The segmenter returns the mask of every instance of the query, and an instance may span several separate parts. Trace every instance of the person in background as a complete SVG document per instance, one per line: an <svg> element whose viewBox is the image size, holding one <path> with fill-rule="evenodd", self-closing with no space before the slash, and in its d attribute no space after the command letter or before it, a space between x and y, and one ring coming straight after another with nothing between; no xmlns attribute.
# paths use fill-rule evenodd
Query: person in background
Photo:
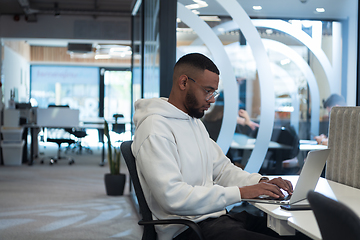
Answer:
<svg viewBox="0 0 360 240"><path fill-rule="evenodd" d="M198 223L206 239L251 240L259 239L266 240L282 238L278 234L267 228L266 217L257 217L246 212L227 214L225 207L240 202L242 198L254 198L264 194L274 197L284 197L281 188L291 194L293 190L292 183L279 177L270 180L257 173L249 173L234 165L224 154L221 149L209 136L200 118L204 117L204 112L210 108L210 104L215 102L219 81L219 71L215 64L207 57L198 53L192 53L181 57L174 66L173 85L169 98L139 99L135 104L134 121L136 128L132 145L132 151L135 157L141 186L154 219L180 218L192 220ZM159 239L196 239L193 232L180 225L156 225L156 231Z"/></svg>
<svg viewBox="0 0 360 240"><path fill-rule="evenodd" d="M237 119L237 123L243 126L248 126L251 130L255 130L259 125L258 123L254 122L251 120L247 111L243 109L240 109L238 113L239 117Z"/></svg>
<svg viewBox="0 0 360 240"><path fill-rule="evenodd" d="M344 97L340 95L336 94L333 94L328 97L326 101L324 101L323 105L326 110L327 110L328 114L330 114L331 108L335 106L346 106L346 103ZM320 134L322 135L316 136L314 138L318 144L323 145L328 145L328 137L324 134Z"/></svg>
<svg viewBox="0 0 360 240"><path fill-rule="evenodd" d="M220 131L222 123L224 112L224 96L223 91L220 91L218 96L214 104L204 116L202 120L211 138L216 142ZM237 128L244 134L248 135L252 131L259 127L259 124L251 120L247 111L241 108L238 112L237 120L237 124L241 125L241 129Z"/></svg>

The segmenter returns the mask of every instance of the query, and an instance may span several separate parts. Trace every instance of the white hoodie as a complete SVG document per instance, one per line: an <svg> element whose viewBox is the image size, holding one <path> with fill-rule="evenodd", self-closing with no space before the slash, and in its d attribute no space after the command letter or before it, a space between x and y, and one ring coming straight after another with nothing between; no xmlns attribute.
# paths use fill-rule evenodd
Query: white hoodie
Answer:
<svg viewBox="0 0 360 240"><path fill-rule="evenodd" d="M198 222L210 217L217 217L225 213L225 207L241 201L239 187L258 183L261 177L258 173L251 174L233 165L214 141L210 139L206 129L201 120L191 117L168 102L166 98L140 99L135 104L134 121L136 128L132 149L136 162L141 185L146 199L154 219L162 219L179 218L188 219ZM156 229L159 239L171 239L187 228L179 225L157 225Z"/></svg>

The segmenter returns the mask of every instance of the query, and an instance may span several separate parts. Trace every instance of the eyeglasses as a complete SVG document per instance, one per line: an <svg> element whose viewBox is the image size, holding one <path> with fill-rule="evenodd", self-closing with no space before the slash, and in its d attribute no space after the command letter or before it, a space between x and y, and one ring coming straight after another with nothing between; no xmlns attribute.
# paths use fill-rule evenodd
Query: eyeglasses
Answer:
<svg viewBox="0 0 360 240"><path fill-rule="evenodd" d="M219 93L217 91L207 90L199 84L193 79L187 76L188 78L189 79L193 81L193 82L199 86L206 92L206 96L205 100L208 101L209 101L213 96L215 100L219 95Z"/></svg>

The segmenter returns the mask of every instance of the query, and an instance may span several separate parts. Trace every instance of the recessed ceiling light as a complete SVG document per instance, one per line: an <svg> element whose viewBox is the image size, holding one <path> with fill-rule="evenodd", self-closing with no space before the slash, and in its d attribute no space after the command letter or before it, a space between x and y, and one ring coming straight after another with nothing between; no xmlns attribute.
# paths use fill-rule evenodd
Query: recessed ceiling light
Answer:
<svg viewBox="0 0 360 240"><path fill-rule="evenodd" d="M253 6L253 10L260 11L258 10L262 10L262 7L260 6Z"/></svg>
<svg viewBox="0 0 360 240"><path fill-rule="evenodd" d="M107 55L95 55L95 58L96 60L101 59L110 59L111 57L112 56L105 54Z"/></svg>
<svg viewBox="0 0 360 240"><path fill-rule="evenodd" d="M195 9L207 7L208 5L205 1L199 0L194 0L195 4L190 4L185 6L186 8L191 9Z"/></svg>
<svg viewBox="0 0 360 240"><path fill-rule="evenodd" d="M266 33L270 35L273 34L273 30L271 29L266 29Z"/></svg>
<svg viewBox="0 0 360 240"><path fill-rule="evenodd" d="M323 8L316 8L316 12L321 13L325 12L325 9Z"/></svg>
<svg viewBox="0 0 360 240"><path fill-rule="evenodd" d="M289 64L291 62L290 59L284 59L280 61L280 64L284 66L285 65Z"/></svg>

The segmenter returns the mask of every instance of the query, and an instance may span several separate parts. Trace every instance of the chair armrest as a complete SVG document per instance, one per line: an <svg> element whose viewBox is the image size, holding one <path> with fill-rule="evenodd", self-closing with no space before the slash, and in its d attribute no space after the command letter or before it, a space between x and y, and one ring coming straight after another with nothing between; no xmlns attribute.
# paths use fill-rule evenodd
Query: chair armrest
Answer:
<svg viewBox="0 0 360 240"><path fill-rule="evenodd" d="M194 231L200 240L203 240L204 238L200 228L199 225L194 222L190 220L182 219L168 219L166 220L155 220L147 221L141 220L137 223L140 225L156 225L175 224L181 224L186 225Z"/></svg>

